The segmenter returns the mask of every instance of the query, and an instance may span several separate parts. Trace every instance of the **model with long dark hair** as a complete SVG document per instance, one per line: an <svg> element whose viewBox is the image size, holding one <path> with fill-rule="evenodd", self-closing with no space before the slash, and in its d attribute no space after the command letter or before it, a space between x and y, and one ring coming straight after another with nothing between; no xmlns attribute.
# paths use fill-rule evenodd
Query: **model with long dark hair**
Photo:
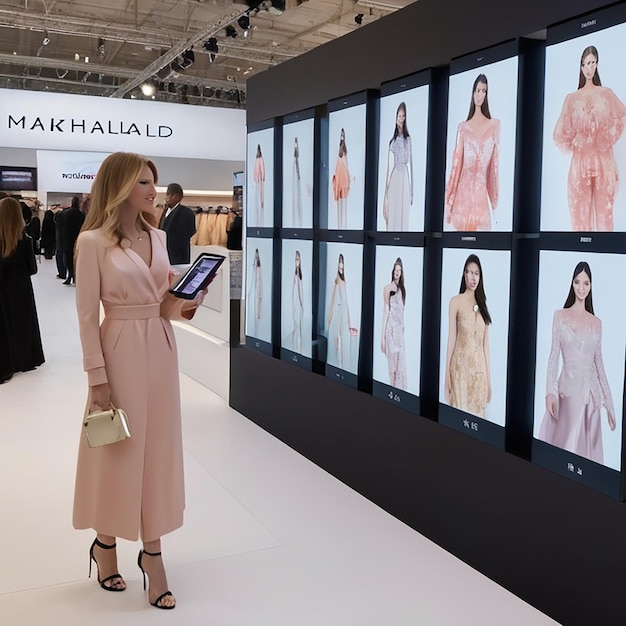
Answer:
<svg viewBox="0 0 626 626"><path fill-rule="evenodd" d="M351 324L346 285L344 258L343 254L339 254L338 260L337 273L333 283L333 287L328 316L328 346L327 363L343 369L349 369L351 365L350 337L358 332Z"/></svg>
<svg viewBox="0 0 626 626"><path fill-rule="evenodd" d="M567 298L563 307L554 313L550 356L548 360L546 387L546 411L540 429L539 439L599 463L603 463L603 451L601 425L601 408L606 408L610 430L616 430L615 410L602 358L602 322L595 316L592 295L592 276L589 264L583 261L577 264L574 270ZM563 361L562 372L558 373L560 355Z"/></svg>
<svg viewBox="0 0 626 626"><path fill-rule="evenodd" d="M451 223L457 231L483 231L491 229L490 207L494 211L498 206L499 184L499 155L500 121L491 117L488 99L488 83L486 75L481 73L476 78L473 85L470 105L467 120L459 124L450 172L445 192L445 221Z"/></svg>
<svg viewBox="0 0 626 626"><path fill-rule="evenodd" d="M301 259L301 253L297 250L295 253L295 268L293 276L292 291L292 311L293 323L292 344L295 351L301 353L303 340L302 332L302 328L304 312L303 289Z"/></svg>
<svg viewBox="0 0 626 626"><path fill-rule="evenodd" d="M391 282L383 287L383 313L381 347L382 352L386 355L388 364L389 382L391 386L406 391L407 385L406 360L404 326L404 313L406 298L406 292L402 259L398 257L395 262L391 272Z"/></svg>
<svg viewBox="0 0 626 626"><path fill-rule="evenodd" d="M626 116L626 107L610 88L602 86L598 71L599 51L592 45L583 50L580 62L578 89L566 97L553 134L554 141L559 149L572 155L568 177L567 189L572 231L613 231L613 207L618 188L618 173L613 147L623 133Z"/></svg>
<svg viewBox="0 0 626 626"><path fill-rule="evenodd" d="M347 156L348 152L346 142L345 130L341 128L338 155L335 171L332 178L332 182L334 198L337 204L337 229L343 229L347 228L347 208L348 196L350 188L350 175Z"/></svg>
<svg viewBox="0 0 626 626"><path fill-rule="evenodd" d="M444 389L445 400L449 405L484 418L487 405L491 399L489 340L488 327L492 322L487 305L482 267L478 256L470 253L464 264L459 294L450 299L449 308L449 322Z"/></svg>
<svg viewBox="0 0 626 626"><path fill-rule="evenodd" d="M253 170L253 182L255 183L256 191L256 199L257 221L255 225L264 226L264 186L266 174L264 161L260 144L257 144L255 160Z"/></svg>
<svg viewBox="0 0 626 626"><path fill-rule="evenodd" d="M407 231L409 227L409 209L413 202L413 167L411 138L408 130L406 104L402 101L397 108L393 135L390 141L387 156L387 167L384 197L383 202L383 214L388 231Z"/></svg>

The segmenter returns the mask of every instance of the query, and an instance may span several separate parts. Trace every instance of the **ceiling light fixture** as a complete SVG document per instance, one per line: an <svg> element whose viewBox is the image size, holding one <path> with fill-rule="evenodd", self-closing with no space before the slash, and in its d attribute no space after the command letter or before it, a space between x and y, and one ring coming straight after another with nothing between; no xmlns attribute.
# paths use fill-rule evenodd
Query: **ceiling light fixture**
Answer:
<svg viewBox="0 0 626 626"><path fill-rule="evenodd" d="M225 32L227 37L229 37L236 38L238 33L234 26L230 24L225 27Z"/></svg>
<svg viewBox="0 0 626 626"><path fill-rule="evenodd" d="M105 55L105 39L101 37L98 40L97 50L100 57L104 57Z"/></svg>
<svg viewBox="0 0 626 626"><path fill-rule="evenodd" d="M143 95L147 97L153 97L156 91L156 85L151 81L147 81L141 85L140 88Z"/></svg>
<svg viewBox="0 0 626 626"><path fill-rule="evenodd" d="M247 15L242 15L238 20L238 24L243 31L243 33L244 37L248 37L250 29L250 19L248 15L246 14Z"/></svg>
<svg viewBox="0 0 626 626"><path fill-rule="evenodd" d="M360 26L362 24L363 20L364 14L360 13L356 15L354 19L355 23Z"/></svg>
<svg viewBox="0 0 626 626"><path fill-rule="evenodd" d="M219 50L219 48L216 37L212 37L204 42L203 46L205 50L209 53L209 60L212 64L215 60L216 56Z"/></svg>
<svg viewBox="0 0 626 626"><path fill-rule="evenodd" d="M49 36L47 32L45 32L44 37L42 41L42 45L45 46L49 45L51 41Z"/></svg>
<svg viewBox="0 0 626 626"><path fill-rule="evenodd" d="M172 63L172 68L178 71L183 71L190 68L193 64L195 60L195 56L191 47L177 57Z"/></svg>

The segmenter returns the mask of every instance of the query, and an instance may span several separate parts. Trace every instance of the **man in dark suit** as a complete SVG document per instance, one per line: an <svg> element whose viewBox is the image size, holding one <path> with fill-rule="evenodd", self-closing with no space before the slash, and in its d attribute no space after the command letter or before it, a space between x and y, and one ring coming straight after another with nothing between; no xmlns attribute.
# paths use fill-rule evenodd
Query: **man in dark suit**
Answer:
<svg viewBox="0 0 626 626"><path fill-rule="evenodd" d="M167 249L171 265L190 263L190 240L196 231L195 214L190 208L180 204L183 197L183 191L179 183L172 183L167 186L165 208L162 215L159 227L167 233Z"/></svg>
<svg viewBox="0 0 626 626"><path fill-rule="evenodd" d="M61 239L67 271L67 275L64 284L68 285L74 282L74 247L84 221L85 216L80 206L80 197L74 195L70 208L63 211L63 216L60 224L61 230Z"/></svg>

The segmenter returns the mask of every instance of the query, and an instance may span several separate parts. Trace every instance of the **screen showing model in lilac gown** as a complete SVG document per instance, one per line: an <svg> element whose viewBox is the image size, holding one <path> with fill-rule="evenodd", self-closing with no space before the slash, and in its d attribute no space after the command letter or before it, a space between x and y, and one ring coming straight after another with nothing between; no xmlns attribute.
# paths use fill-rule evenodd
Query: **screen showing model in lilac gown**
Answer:
<svg viewBox="0 0 626 626"><path fill-rule="evenodd" d="M540 265L536 365L534 434L535 438L615 470L620 470L622 417L622 402L624 386L624 359L626 344L626 329L623 319L623 296L615 284L615 277L626 272L626 259L625 255L558 251L541 251Z"/></svg>

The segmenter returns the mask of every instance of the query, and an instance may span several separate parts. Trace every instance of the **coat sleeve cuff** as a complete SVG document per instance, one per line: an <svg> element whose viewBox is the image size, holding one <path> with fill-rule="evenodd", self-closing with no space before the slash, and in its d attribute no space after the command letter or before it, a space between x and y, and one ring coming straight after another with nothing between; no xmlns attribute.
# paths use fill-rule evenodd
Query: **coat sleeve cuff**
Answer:
<svg viewBox="0 0 626 626"><path fill-rule="evenodd" d="M88 377L88 385L91 387L102 384L108 383L108 380L105 367L99 368L94 368L87 371Z"/></svg>

